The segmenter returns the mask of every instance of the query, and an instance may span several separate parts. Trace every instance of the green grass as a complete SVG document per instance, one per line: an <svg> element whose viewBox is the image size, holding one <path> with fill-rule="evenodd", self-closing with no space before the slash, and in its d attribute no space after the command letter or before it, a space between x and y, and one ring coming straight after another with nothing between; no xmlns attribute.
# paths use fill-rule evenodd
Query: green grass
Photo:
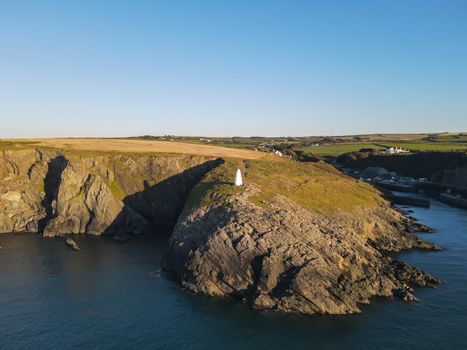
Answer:
<svg viewBox="0 0 467 350"><path fill-rule="evenodd" d="M395 147L400 147L408 149L412 151L456 151L467 150L467 143L451 143L445 142L447 143L441 142L396 142L392 143L385 143L385 145Z"/></svg>
<svg viewBox="0 0 467 350"><path fill-rule="evenodd" d="M111 191L115 198L121 200L125 197L125 193L121 187L117 180L113 180L109 185L109 187Z"/></svg>
<svg viewBox="0 0 467 350"><path fill-rule="evenodd" d="M370 148L381 149L383 148L380 143L366 142L347 142L343 143L338 143L326 145L315 146L303 147L298 149L307 152L312 153L323 156L337 156L345 153L358 151L363 148Z"/></svg>
<svg viewBox="0 0 467 350"><path fill-rule="evenodd" d="M211 138L207 137L204 139L209 139L210 142L203 141L198 138L185 138L181 137L174 140L176 142L190 143L224 147L230 148L241 149L250 149L257 148L259 144L263 144L264 143L277 145L288 144L296 144L301 143L298 141L286 140L276 140L276 138L260 138L262 139L245 137L240 138L216 137Z"/></svg>
<svg viewBox="0 0 467 350"><path fill-rule="evenodd" d="M425 142L421 141L417 142L406 142L402 141L394 142L352 142L338 143L313 147L303 147L298 149L306 152L313 153L318 155L335 157L345 153L358 151L363 148L383 149L385 147L400 147L408 149L412 151L460 151L464 150L467 151L467 141L462 139L457 142L446 142L442 141L432 142Z"/></svg>
<svg viewBox="0 0 467 350"><path fill-rule="evenodd" d="M22 142L6 141L0 140L0 151L15 150L21 150L34 148L30 146L32 146L36 144L35 142Z"/></svg>
<svg viewBox="0 0 467 350"><path fill-rule="evenodd" d="M85 194L85 185L82 185L79 190L73 197L74 198L80 198L84 196Z"/></svg>
<svg viewBox="0 0 467 350"><path fill-rule="evenodd" d="M230 205L233 195L243 189L232 185L236 169L240 168L244 176L244 183L254 185L260 189L259 193L250 199L255 205L264 206L269 202L274 201L278 195L284 196L311 211L326 214L331 214L338 210L351 212L358 208L375 206L382 200L377 191L369 185L342 175L329 165L324 163L301 163L283 159L274 159L270 158L258 160L228 160L222 165L212 171L193 189L186 206L201 204L207 205L216 204Z"/></svg>
<svg viewBox="0 0 467 350"><path fill-rule="evenodd" d="M40 194L45 193L45 186L43 181L39 182L36 186L37 192Z"/></svg>

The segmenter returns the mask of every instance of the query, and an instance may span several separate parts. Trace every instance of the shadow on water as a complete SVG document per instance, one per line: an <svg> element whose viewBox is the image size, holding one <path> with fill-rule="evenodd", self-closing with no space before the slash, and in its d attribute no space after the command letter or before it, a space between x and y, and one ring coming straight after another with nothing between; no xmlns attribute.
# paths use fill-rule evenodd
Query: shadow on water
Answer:
<svg viewBox="0 0 467 350"><path fill-rule="evenodd" d="M436 233L423 236L446 249L441 252L408 251L398 254L400 259L443 280L443 284L436 289L416 289L421 303L408 303L382 298L373 298L370 305L362 305L363 314L357 315L333 316L329 315L312 317L256 312L242 302L191 295L167 278L164 273L157 279L151 272L160 265L166 241L158 235L142 236L125 246L89 236L76 237L83 250L79 252L64 248L61 240L42 240L36 235L0 235L0 325L0 349L46 349L51 348L84 349L153 349L158 348L179 349L250 349L254 348L317 349L463 349L467 346L465 331L467 312L465 301L467 294L467 257L466 212L433 200L431 208L408 207L419 221L436 229Z"/></svg>

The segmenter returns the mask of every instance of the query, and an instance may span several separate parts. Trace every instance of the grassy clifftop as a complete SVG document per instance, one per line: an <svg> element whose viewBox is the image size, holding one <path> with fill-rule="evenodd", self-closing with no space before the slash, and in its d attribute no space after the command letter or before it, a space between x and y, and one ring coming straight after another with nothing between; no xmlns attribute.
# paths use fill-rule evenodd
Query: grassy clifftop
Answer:
<svg viewBox="0 0 467 350"><path fill-rule="evenodd" d="M257 205L263 205L277 196L284 196L311 211L325 214L329 214L337 210L351 212L359 208L375 206L382 201L377 190L367 184L345 176L341 174L328 164L322 163L301 163L283 159L269 157L261 160L229 160L205 176L202 180L193 190L186 205L207 204L213 204L220 201L228 201L231 195L243 190L232 185L237 167L242 170L245 185L255 185L260 191L250 199Z"/></svg>

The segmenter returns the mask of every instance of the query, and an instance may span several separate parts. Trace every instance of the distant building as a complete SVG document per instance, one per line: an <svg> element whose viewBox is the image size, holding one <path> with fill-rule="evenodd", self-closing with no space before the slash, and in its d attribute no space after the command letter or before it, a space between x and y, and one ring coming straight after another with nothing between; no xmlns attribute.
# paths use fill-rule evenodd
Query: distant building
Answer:
<svg viewBox="0 0 467 350"><path fill-rule="evenodd" d="M384 149L384 153L394 154L403 153L410 153L410 150L398 147L387 147Z"/></svg>

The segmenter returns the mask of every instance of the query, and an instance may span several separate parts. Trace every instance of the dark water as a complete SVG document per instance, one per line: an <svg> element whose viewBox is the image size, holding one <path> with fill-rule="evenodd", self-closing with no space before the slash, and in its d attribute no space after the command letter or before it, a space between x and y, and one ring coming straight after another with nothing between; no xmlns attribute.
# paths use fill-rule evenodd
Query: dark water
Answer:
<svg viewBox="0 0 467 350"><path fill-rule="evenodd" d="M257 314L241 303L221 301L191 295L183 291L172 281L163 276L156 278L150 273L159 266L164 242L148 238L140 238L123 245L106 239L86 238L78 240L83 251L77 252L65 248L62 240L42 239L36 235L0 235L0 266L0 349L96 349L189 348L204 349L267 348L386 349L404 349L419 347L425 349L452 349L467 348L467 212L435 202L430 209L413 208L415 217L438 231L434 234L424 234L425 238L432 240L444 248L443 252L412 251L400 254L399 258L416 266L442 279L444 283L438 289L418 289L417 294L423 302L407 304L396 300L378 299L372 305L364 306L362 315L309 317Z"/></svg>

